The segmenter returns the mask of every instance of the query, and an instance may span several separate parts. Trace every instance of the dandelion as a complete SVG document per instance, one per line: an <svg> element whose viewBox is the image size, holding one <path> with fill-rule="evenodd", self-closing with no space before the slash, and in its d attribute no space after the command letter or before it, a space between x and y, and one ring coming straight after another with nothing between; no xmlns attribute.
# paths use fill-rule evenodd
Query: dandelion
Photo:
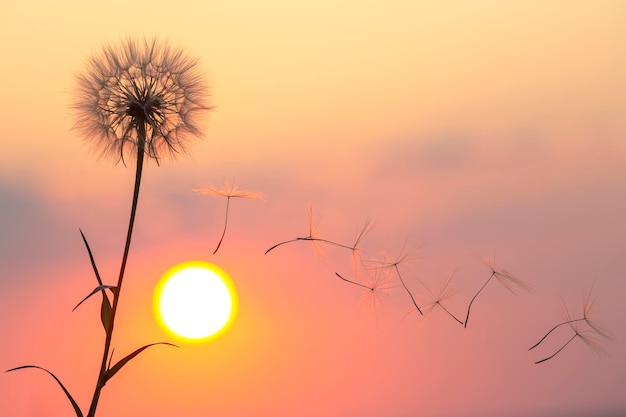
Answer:
<svg viewBox="0 0 626 417"><path fill-rule="evenodd" d="M198 194L202 194L227 197L227 199L224 228L220 239L213 253L214 254L218 251L224 238L226 232L228 221L229 208L230 198L258 199L263 200L263 195L257 192L244 190L239 190L235 184L234 180L230 183L224 182L223 188L217 188L213 186L205 185L201 185L199 188L192 190Z"/></svg>
<svg viewBox="0 0 626 417"><path fill-rule="evenodd" d="M423 303L423 307L426 314L430 314L437 307L442 309L452 318L461 325L465 324L447 309L443 303L456 294L456 288L450 285L452 279L457 271L455 270L443 281L441 282L437 291L431 290L428 286L424 285L430 296L427 301Z"/></svg>
<svg viewBox="0 0 626 417"><path fill-rule="evenodd" d="M308 231L308 235L303 237L299 237L278 243L266 250L265 254L266 254L278 247L286 244L301 241L310 241L320 255L322 252L319 243L322 243L351 250L353 254L360 249L358 245L370 228L371 220L367 221L364 228L357 236L356 242L354 246L350 246L342 244L322 238L321 238L318 224L319 222L319 218L314 216L312 206L309 202L307 206L308 216L307 227Z"/></svg>
<svg viewBox="0 0 626 417"><path fill-rule="evenodd" d="M582 308L583 313L582 317L574 318L570 315L565 303L562 299L565 313L564 321L556 325L552 328L536 343L528 349L529 351L535 348L539 345L553 332L562 326L578 322L585 322L591 329L604 338L611 338L610 332L600 326L592 312L593 300L591 297L592 287L583 293Z"/></svg>
<svg viewBox="0 0 626 417"><path fill-rule="evenodd" d="M208 89L199 71L198 60L187 57L182 50L174 48L167 42L146 39L140 40L130 38L118 46L106 45L101 52L89 59L86 72L77 76L78 85L76 101L72 104L77 114L76 128L106 155L111 155L124 162L126 156L136 157L140 166L145 155L159 163L162 153L166 152L173 156L186 151L188 136L200 136L198 121L210 108L206 102Z"/></svg>
<svg viewBox="0 0 626 417"><path fill-rule="evenodd" d="M125 162L125 155L136 159L136 168L134 188L130 217L120 270L107 325L103 356L96 386L87 417L95 415L102 388L111 377L130 360L153 344L142 347L119 361L111 367L111 341L134 225L141 181L144 157L153 158L158 164L163 152L168 152L171 157L186 151L186 141L189 136L199 136L198 118L210 110L205 101L208 94L206 85L198 70L198 61L187 57L183 51L172 47L169 43L146 39L140 40L130 38L118 46L106 45L101 52L89 59L86 72L77 76L78 89L76 101L72 104L77 114L76 127L106 155L113 155L119 161Z"/></svg>
<svg viewBox="0 0 626 417"><path fill-rule="evenodd" d="M568 324L574 333L561 347L548 357L535 362L535 364L539 364L551 359L554 357L569 345L574 339L578 338L584 342L587 346L597 354L601 354L604 352L600 340L594 336L598 334L596 330L592 332L587 329L582 328L584 318L583 321L577 319L573 319L566 307L565 309L566 313L566 322L562 324Z"/></svg>
<svg viewBox="0 0 626 417"><path fill-rule="evenodd" d="M418 305L413 294L406 284L400 272L399 267L400 263L407 263L420 259L415 256L415 252L420 248L416 247L410 250L406 250L406 239L401 249L397 256L384 256L383 261L374 261L378 268L387 269L393 269L397 275L404 289L410 298L413 305L420 315L424 314Z"/></svg>
<svg viewBox="0 0 626 417"><path fill-rule="evenodd" d="M210 108L205 103L207 90L203 80L198 72L197 61L189 58L180 50L172 48L169 44L153 40L129 39L117 47L106 45L99 54L89 58L85 74L77 75L77 96L73 106L77 118L75 128L85 135L105 155L111 155L125 164L125 157L129 156L136 161L134 189L124 250L116 286L103 284L92 251L81 229L81 235L88 252L93 270L99 285L77 305L75 309L96 293L102 293L101 321L106 334L104 344L103 354L95 387L86 417L95 417L102 390L109 380L118 373L120 369L146 349L156 345L174 345L166 342L152 343L141 347L113 363L112 337L134 225L141 181L144 157L152 158L159 164L162 152L167 152L172 156L186 151L186 139L189 135L198 136L200 132L197 125L198 118ZM77 417L84 417L83 412L66 387L50 370L34 365L26 365L6 370L38 369L47 372L58 384L70 402ZM112 304L105 290L111 291L113 299Z"/></svg>
<svg viewBox="0 0 626 417"><path fill-rule="evenodd" d="M375 269L371 271L367 270L367 276L365 282L359 282L355 280L348 279L336 272L335 275L342 280L349 283L362 288L363 290L360 296L361 305L364 309L373 310L376 318L377 316L377 309L382 295L388 294L392 287L391 282L392 275L390 274L390 270L380 269Z"/></svg>
<svg viewBox="0 0 626 417"><path fill-rule="evenodd" d="M491 270L491 274L485 283L481 287L471 300L468 307L466 318L464 323L464 327L467 327L471 307L476 298L491 280L494 277L506 288L514 294L516 294L517 289L521 289L527 291L532 291L532 287L528 284L516 277L505 269L496 270L495 250L494 252L493 262L487 258L482 258L482 262Z"/></svg>
<svg viewBox="0 0 626 417"><path fill-rule="evenodd" d="M355 265L358 265L359 263L360 254L362 250L361 243L367 234L372 230L374 226L374 222L372 218L367 217L361 229L357 233L355 240L355 242L351 248L352 252L352 260Z"/></svg>

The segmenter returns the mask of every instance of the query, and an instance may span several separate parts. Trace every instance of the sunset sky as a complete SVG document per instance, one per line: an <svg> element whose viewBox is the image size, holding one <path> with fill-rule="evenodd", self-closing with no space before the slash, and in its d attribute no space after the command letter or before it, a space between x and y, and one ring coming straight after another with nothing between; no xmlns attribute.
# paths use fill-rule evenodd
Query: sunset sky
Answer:
<svg viewBox="0 0 626 417"><path fill-rule="evenodd" d="M626 219L626 1L517 1L323 0L211 1L8 1L0 4L0 146L0 370L31 364L46 367L60 378L86 412L97 377L104 337L96 299L70 310L97 285L78 228L87 236L105 283L114 284L119 270L132 194L134 169L99 156L73 127L75 78L93 53L130 35L167 39L201 61L214 105L203 126L204 137L191 143L191 155L145 167L136 225L113 342L117 360L144 344L162 341L180 344L180 349L156 345L133 360L104 388L97 416L204 417L422 417L617 416L626 414ZM212 262L229 273L238 291L239 312L231 328L220 337L203 344L184 344L164 332L153 318L152 293L161 276L176 264L196 260ZM307 206L311 205L322 238L350 245L368 217L376 224L363 240L361 258L369 269L385 256L401 256L403 248L418 258L397 266L419 303L452 272L456 293L444 305L464 319L469 303L491 272L476 256L495 257L498 264L535 289L514 295L493 279L475 300L467 329L455 322L440 309L419 317L396 275L374 307L365 302L360 288L340 280L335 272L359 281L368 276L347 250L300 241L263 253L275 243L308 235ZM44 372L29 369L0 375L0 417L67 417L74 411L58 385ZM532 351L527 350L563 318L563 302L574 317L581 317L583 294L592 287L594 316L613 338L599 337L604 353L597 354L578 338L545 364L533 364L557 350L573 333L565 325ZM228 231L219 251L212 255L222 231L226 199L193 193L200 184L218 185L233 180L243 189L263 193L264 200L231 199Z"/></svg>

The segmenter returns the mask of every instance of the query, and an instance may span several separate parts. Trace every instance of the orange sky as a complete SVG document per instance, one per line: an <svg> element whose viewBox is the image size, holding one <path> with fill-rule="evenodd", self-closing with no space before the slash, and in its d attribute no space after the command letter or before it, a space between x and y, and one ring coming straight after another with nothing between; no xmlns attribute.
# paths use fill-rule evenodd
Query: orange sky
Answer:
<svg viewBox="0 0 626 417"><path fill-rule="evenodd" d="M0 7L0 49L3 65L0 80L0 214L0 370L32 363L55 371L85 409L95 382L103 338L95 302L70 311L95 285L78 229L86 232L105 281L111 283L120 264L134 170L99 159L72 127L71 103L74 79L92 52L127 35L159 35L199 57L211 87L213 109L204 129L206 137L191 146L192 157L146 167L135 233L114 341L116 358L146 343L171 340L152 320L152 292L160 276L174 264L198 259L215 263L230 273L239 291L239 316L230 331L208 344L151 348L125 367L104 389L98 415L307 417L589 415L625 412L624 303L626 180L626 31L626 6L621 1L572 2L366 1L165 2L136 0L93 4L80 1L3 3ZM365 260L422 244L419 262L399 266L408 284L420 297L458 267L454 280L459 288L449 307L460 317L490 272L470 254L497 255L498 264L533 285L537 292L515 296L493 281L473 305L471 322L466 330L438 311L427 317L408 314L412 306L399 281L374 312L361 306L359 289L335 278L335 271L353 277L350 254L327 247L322 259L307 242L296 242L262 255L274 243L306 235L307 202L319 213L322 238L350 243L368 215L377 223L363 243ZM29 370L0 375L0 417L66 416L73 411L57 385L44 373ZM599 358L578 339L551 361L534 366L569 337L566 329L539 352L526 349L562 318L560 296L577 316L583 292L593 283L597 319L615 335ZM228 232L219 253L211 255L221 232L225 200L192 193L199 183L218 185L235 177L241 188L265 193L266 201L232 200Z"/></svg>

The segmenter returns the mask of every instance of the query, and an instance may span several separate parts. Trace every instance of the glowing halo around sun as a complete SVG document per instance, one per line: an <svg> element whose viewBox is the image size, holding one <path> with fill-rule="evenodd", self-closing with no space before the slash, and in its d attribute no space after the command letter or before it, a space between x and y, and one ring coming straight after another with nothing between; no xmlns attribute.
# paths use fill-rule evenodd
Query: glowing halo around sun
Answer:
<svg viewBox="0 0 626 417"><path fill-rule="evenodd" d="M153 300L155 317L161 327L175 338L190 342L203 342L217 337L227 330L236 315L237 305L237 299L235 287L226 272L214 265L207 262L194 261L180 264L168 270L159 281L155 290Z"/></svg>

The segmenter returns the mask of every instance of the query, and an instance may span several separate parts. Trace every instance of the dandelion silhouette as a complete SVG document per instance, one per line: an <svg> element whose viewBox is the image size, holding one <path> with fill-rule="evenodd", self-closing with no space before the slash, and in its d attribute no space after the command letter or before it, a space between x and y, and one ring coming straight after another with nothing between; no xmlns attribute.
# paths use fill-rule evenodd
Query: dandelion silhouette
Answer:
<svg viewBox="0 0 626 417"><path fill-rule="evenodd" d="M218 251L224 238L226 232L228 221L230 199L233 198L256 199L263 200L263 195L257 192L236 189L237 187L234 180L228 184L225 180L223 187L219 188L209 185L201 185L200 188L194 189L193 191L199 194L218 196L222 196L227 198L225 217L223 232L213 253L214 255Z"/></svg>
<svg viewBox="0 0 626 417"><path fill-rule="evenodd" d="M600 334L597 327L591 326L585 318L577 319L573 319L565 305L564 304L566 321L556 326L547 334L549 334L555 329L566 324L570 327L573 332L573 334L562 346L549 356L545 358L535 362L536 365L547 361L553 358L568 346L574 339L578 338L584 342L589 348L597 354L602 354L604 351L602 347L601 342L595 335L599 334L605 337L610 337L608 333L604 330ZM545 339L546 335L542 340L532 347L529 350L535 347ZM588 328L586 329L582 327L583 324L587 324ZM589 330L590 327L593 330Z"/></svg>
<svg viewBox="0 0 626 417"><path fill-rule="evenodd" d="M388 256L384 256L383 261L373 261L377 268L386 269L393 269L398 277L404 289L410 298L413 305L420 315L424 314L418 305L413 294L406 284L400 272L399 267L400 264L414 261L418 259L414 254L420 247L416 247L411 250L405 250L406 246L406 239L398 255L394 257Z"/></svg>
<svg viewBox="0 0 626 417"><path fill-rule="evenodd" d="M494 277L506 288L512 293L515 294L517 289L521 289L527 291L532 291L532 287L528 284L513 275L505 269L497 270L496 267L495 250L494 252L493 262L487 258L480 258L485 265L490 269L491 273L488 279L481 287L471 300L468 307L466 318L464 323L464 327L467 327L471 308L473 303L481 292L491 280Z"/></svg>
<svg viewBox="0 0 626 417"><path fill-rule="evenodd" d="M447 309L443 303L456 294L456 288L450 285L451 281L457 270L455 270L444 280L440 284L437 290L434 291L424 284L424 286L430 297L422 304L426 315L428 315L436 308L440 308L449 316L461 325L465 324Z"/></svg>
<svg viewBox="0 0 626 417"><path fill-rule="evenodd" d="M145 155L159 163L162 153L167 152L172 158L187 150L188 136L201 136L198 122L210 108L206 102L208 90L199 70L198 61L190 58L181 50L173 47L167 42L146 39L140 40L130 38L119 46L106 45L100 54L92 56L88 62L86 73L77 76L78 85L77 98L73 105L77 116L75 127L105 155L111 155L123 162L125 155L137 158L139 168Z"/></svg>
<svg viewBox="0 0 626 417"><path fill-rule="evenodd" d="M159 164L163 153L167 153L172 158L186 151L189 136L201 136L197 122L210 108L205 102L209 90L199 72L197 60L189 58L182 50L173 47L167 42L156 40L129 38L118 46L106 45L99 54L93 56L89 59L85 73L77 75L77 92L76 99L72 106L76 113L76 128L105 156L111 156L125 164L126 157L136 160L135 180L128 229L117 284L113 286L103 284L90 248L81 230L82 237L88 252L98 285L79 305L98 292L102 292L101 319L106 335L100 369L87 417L95 416L102 390L108 381L124 366L147 348L158 344L171 345L165 342L149 344L139 348L113 364L111 343L135 221L144 161L146 157ZM60 386L71 403L77 417L84 417L82 411L70 393L57 377L47 369L32 364L11 369L6 372L30 368L40 369L51 375ZM107 288L114 294L112 304L106 294Z"/></svg>
<svg viewBox="0 0 626 417"><path fill-rule="evenodd" d="M528 349L530 351L538 346L552 333L557 329L565 325L568 325L573 323L582 322L586 323L594 332L603 337L610 339L612 336L610 332L600 326L592 312L594 300L591 298L592 288L590 288L583 293L582 308L583 313L582 317L574 318L571 316L564 301L562 299L565 313L565 321L562 322L556 325L552 328L536 343Z"/></svg>
<svg viewBox="0 0 626 417"><path fill-rule="evenodd" d="M321 243L350 250L353 252L353 259L357 259L358 253L361 249L359 245L366 234L370 231L373 226L373 221L369 218L367 219L363 227L357 235L355 243L353 246L349 246L325 239L320 237L319 226L318 227L319 219L320 218L314 217L311 204L309 203L307 207L308 215L307 228L308 226L308 236L303 237L299 237L278 243L266 250L265 254L266 254L278 247L286 244L301 241L308 241L312 243L317 252L321 255L322 252L319 243Z"/></svg>

